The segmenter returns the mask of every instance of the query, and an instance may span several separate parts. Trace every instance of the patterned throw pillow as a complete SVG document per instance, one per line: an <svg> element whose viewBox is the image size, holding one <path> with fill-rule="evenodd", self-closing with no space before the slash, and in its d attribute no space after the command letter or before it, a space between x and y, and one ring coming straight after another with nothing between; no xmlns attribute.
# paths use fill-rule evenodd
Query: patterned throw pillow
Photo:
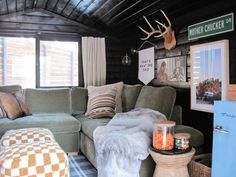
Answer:
<svg viewBox="0 0 236 177"><path fill-rule="evenodd" d="M112 117L115 115L116 99L115 101L116 95L116 90L111 90L113 91L102 94L94 95L93 97L89 97L89 102L86 114L86 116L88 116L91 118L97 118Z"/></svg>
<svg viewBox="0 0 236 177"><path fill-rule="evenodd" d="M23 113L18 102L15 97L11 94L10 93L0 92L0 101L1 109L5 109L3 110L5 111L8 118L13 120L14 119L23 115Z"/></svg>
<svg viewBox="0 0 236 177"><path fill-rule="evenodd" d="M116 102L116 106L115 111L116 113L123 112L122 107L122 95L124 83L123 82L119 82L117 83L104 85L102 86L88 86L88 93L89 97L93 97L94 95L101 94L105 93L110 92L113 90L114 90L118 91L116 93L116 99L115 97ZM88 105L87 107L89 107Z"/></svg>
<svg viewBox="0 0 236 177"><path fill-rule="evenodd" d="M26 104L21 91L20 90L18 91L13 93L13 94L18 102L22 111L23 112L25 116L31 115L31 114L27 105L28 104Z"/></svg>

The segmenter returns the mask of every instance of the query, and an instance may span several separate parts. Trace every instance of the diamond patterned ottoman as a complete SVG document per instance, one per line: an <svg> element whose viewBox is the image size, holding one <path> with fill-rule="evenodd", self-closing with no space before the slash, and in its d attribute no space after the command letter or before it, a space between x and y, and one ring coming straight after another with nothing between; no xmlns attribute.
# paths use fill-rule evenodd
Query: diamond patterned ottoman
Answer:
<svg viewBox="0 0 236 177"><path fill-rule="evenodd" d="M26 129L13 130L9 131L2 137L0 146L3 148L0 152L0 177L63 177L69 177L69 164L67 156L60 146L56 143L52 134L49 130L45 129L38 128Z"/></svg>

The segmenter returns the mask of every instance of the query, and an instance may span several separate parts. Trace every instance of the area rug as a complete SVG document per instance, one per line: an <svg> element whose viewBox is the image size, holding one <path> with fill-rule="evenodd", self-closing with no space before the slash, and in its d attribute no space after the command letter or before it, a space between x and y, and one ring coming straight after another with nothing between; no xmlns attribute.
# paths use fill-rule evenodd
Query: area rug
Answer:
<svg viewBox="0 0 236 177"><path fill-rule="evenodd" d="M70 177L97 177L97 171L91 164L83 155L80 154L76 156L69 155L70 171Z"/></svg>

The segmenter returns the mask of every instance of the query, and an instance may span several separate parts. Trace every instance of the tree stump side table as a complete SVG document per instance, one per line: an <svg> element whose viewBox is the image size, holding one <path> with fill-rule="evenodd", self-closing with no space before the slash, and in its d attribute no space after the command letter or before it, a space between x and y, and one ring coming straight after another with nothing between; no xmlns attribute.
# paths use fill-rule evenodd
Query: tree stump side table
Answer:
<svg viewBox="0 0 236 177"><path fill-rule="evenodd" d="M164 155L149 149L150 154L155 162L156 164L156 165L153 177L189 177L188 169L187 166L190 161L195 153L195 149L193 147L192 150L190 152L182 154L170 155Z"/></svg>

